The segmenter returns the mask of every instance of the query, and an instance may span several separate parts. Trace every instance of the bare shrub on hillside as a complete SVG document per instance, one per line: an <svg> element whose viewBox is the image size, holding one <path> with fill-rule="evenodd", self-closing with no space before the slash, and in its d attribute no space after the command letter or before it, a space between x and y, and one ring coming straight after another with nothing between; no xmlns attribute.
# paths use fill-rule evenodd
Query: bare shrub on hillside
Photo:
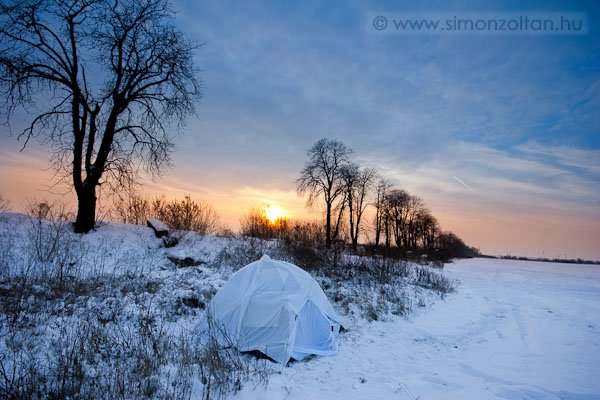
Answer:
<svg viewBox="0 0 600 400"><path fill-rule="evenodd" d="M68 279L71 279L83 254L78 238L72 233L70 220L72 216L63 204L53 204L45 201L39 202L32 200L27 204L27 213L29 217L29 222L27 229L28 246L25 250L25 254L32 257L28 258L24 257L25 268L29 273L24 275L44 281L61 289Z"/></svg>
<svg viewBox="0 0 600 400"><path fill-rule="evenodd" d="M297 241L279 241L277 248L277 253L278 257L298 266L307 271L312 271L317 270L326 263L326 253L323 245L310 244L305 242Z"/></svg>
<svg viewBox="0 0 600 400"><path fill-rule="evenodd" d="M149 217L151 212L149 199L135 193L126 192L126 194L116 196L113 205L113 212L120 222L138 225L145 225L146 221Z"/></svg>
<svg viewBox="0 0 600 400"><path fill-rule="evenodd" d="M220 227L219 217L215 209L207 202L200 200L194 200L189 196L185 196L183 200L173 200L169 202L163 197L156 197L151 201L152 215L164 223L180 238L184 236L187 231L193 231L202 235L216 233Z"/></svg>
<svg viewBox="0 0 600 400"><path fill-rule="evenodd" d="M66 233L68 222L68 213L63 205L57 205L44 201L38 202L35 200L30 200L26 207L26 212L29 217L29 221L30 225L28 231L31 247L40 262L48 261L54 257L60 247Z"/></svg>
<svg viewBox="0 0 600 400"><path fill-rule="evenodd" d="M22 351L19 351L19 345L14 341L21 341L19 335L13 334L5 340L9 349L0 356L0 398L5 399L27 399L42 398L43 393L38 386L42 378L39 367L35 361L33 354Z"/></svg>
<svg viewBox="0 0 600 400"><path fill-rule="evenodd" d="M412 300L405 288L410 282L413 265L403 260L387 258L349 255L346 247L341 245L333 245L329 251L323 246L312 245L301 242L291 242L279 241L275 255L279 258L290 262L310 272L319 282L323 290L331 301L338 304L346 314L357 313L370 321L381 319L388 313L404 316L412 310Z"/></svg>
<svg viewBox="0 0 600 400"><path fill-rule="evenodd" d="M179 240L189 231L193 231L202 235L216 233L221 229L218 214L210 203L200 200L194 200L190 196L186 196L181 200L176 199L169 201L163 196L158 196L150 200L137 193L128 191L116 198L113 207L113 212L120 222L139 225L145 225L148 218L155 218L163 222Z"/></svg>
<svg viewBox="0 0 600 400"><path fill-rule="evenodd" d="M281 217L274 221L270 221L267 215L267 209L268 205L264 205L260 207L249 209L240 219L240 232L242 235L264 239L280 238L288 228L288 222L286 218Z"/></svg>
<svg viewBox="0 0 600 400"><path fill-rule="evenodd" d="M215 234L217 236L230 239L235 237L236 235L230 228L224 227L220 227Z"/></svg>
<svg viewBox="0 0 600 400"><path fill-rule="evenodd" d="M225 246L218 254L210 265L216 267L227 266L232 267L235 271L252 262L259 260L264 254L269 253L269 248L267 243L263 240L251 237L242 237L229 246Z"/></svg>
<svg viewBox="0 0 600 400"><path fill-rule="evenodd" d="M206 399L226 397L231 392L236 393L250 377L254 377L255 381L266 386L270 375L269 363L265 358L260 359L250 356L245 356L240 353L222 325L217 322L207 310L205 317L205 330L201 334L201 340L202 346L192 353L192 358L199 369L203 390L202 397Z"/></svg>
<svg viewBox="0 0 600 400"><path fill-rule="evenodd" d="M325 228L323 223L311 220L290 219L285 217L278 218L274 221L270 220L267 215L267 211L268 205L264 205L256 208L250 208L240 219L240 233L245 236L255 237L262 239L279 239L288 242L303 242L303 243L317 246L321 245L325 239Z"/></svg>
<svg viewBox="0 0 600 400"><path fill-rule="evenodd" d="M1 193L0 196L0 212L5 212L10 211L10 202L3 197Z"/></svg>
<svg viewBox="0 0 600 400"><path fill-rule="evenodd" d="M87 299L81 303L81 309L77 317L62 315L49 342L41 341L22 330L3 338L5 343L4 352L0 357L0 398L15 399L35 398L40 399L77 398L94 399L119 398L190 399L194 387L200 380L202 399L220 399L238 391L251 377L259 384L267 384L271 371L267 360L254 358L240 353L230 345L223 346L225 337L214 322L208 336L200 341L197 335L184 332L177 333L167 330L163 322L163 310L156 307L156 299L147 292L140 292L133 304L122 298L113 298L108 318L105 307L108 299L104 299L98 308L90 308Z"/></svg>
<svg viewBox="0 0 600 400"><path fill-rule="evenodd" d="M439 272L425 266L416 266L414 269L414 282L415 284L424 288L431 289L443 294L454 291L457 285L457 282L448 278Z"/></svg>
<svg viewBox="0 0 600 400"><path fill-rule="evenodd" d="M11 266L14 267L14 255L12 250L16 240L14 236L9 232L2 231L0 234L0 282L4 282L10 279L10 277L12 274L11 270Z"/></svg>
<svg viewBox="0 0 600 400"><path fill-rule="evenodd" d="M284 232L284 236L280 239L290 242L301 242L307 244L316 246L322 244L325 240L325 228L323 223L312 220L290 220L288 224L288 229Z"/></svg>
<svg viewBox="0 0 600 400"><path fill-rule="evenodd" d="M265 239L270 239L275 237L275 231L267 217L264 207L260 208L252 208L245 213L240 219L240 233L245 236L255 237Z"/></svg>

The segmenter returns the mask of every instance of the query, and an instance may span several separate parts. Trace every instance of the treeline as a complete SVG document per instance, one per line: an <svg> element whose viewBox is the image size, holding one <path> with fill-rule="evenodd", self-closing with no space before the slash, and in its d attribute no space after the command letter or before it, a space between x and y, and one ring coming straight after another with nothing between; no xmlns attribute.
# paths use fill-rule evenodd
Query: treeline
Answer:
<svg viewBox="0 0 600 400"><path fill-rule="evenodd" d="M370 251L387 255L412 253L429 255L440 259L475 256L479 253L477 249L469 247L455 233L442 231L438 222L421 198L395 187L388 180L381 178L375 169L362 167L351 159L353 151L340 141L321 139L307 151L308 159L296 182L298 193L307 197L307 206L322 208L326 219L322 224L290 220L281 218L276 221L269 221L265 208L252 209L240 219L241 233L245 235L266 238L277 238L287 240L312 240L316 243L322 243L329 249L334 244L348 243L357 252L360 237L368 232L374 234L374 239L367 247ZM373 221L365 221L366 210L370 207L375 211Z"/></svg>
<svg viewBox="0 0 600 400"><path fill-rule="evenodd" d="M573 259L559 258L535 257L512 256L510 255L499 256L489 255L480 255L480 257L486 258L503 259L524 261L528 261L547 262L554 263L577 264L581 264L600 265L600 260L586 260L581 258Z"/></svg>

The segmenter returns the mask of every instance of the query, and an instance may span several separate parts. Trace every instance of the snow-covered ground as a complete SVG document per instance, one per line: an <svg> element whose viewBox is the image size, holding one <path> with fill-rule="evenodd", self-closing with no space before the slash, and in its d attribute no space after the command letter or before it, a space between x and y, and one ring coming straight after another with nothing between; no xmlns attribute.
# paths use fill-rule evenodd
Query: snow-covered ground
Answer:
<svg viewBox="0 0 600 400"><path fill-rule="evenodd" d="M251 378L232 399L265 399L600 399L600 266L485 259L469 259L447 264L442 271L432 270L460 283L455 291L445 295L423 288L407 276L396 293L389 286L359 285L351 281L335 281L317 274L336 311L341 314L347 331L339 336L339 354L292 363L286 367L273 363L266 387L264 376ZM192 372L199 364L194 351L194 330L207 302L237 268L260 257L263 252L278 252L276 243L189 234L174 248L165 248L148 227L106 223L94 232L81 236L64 232L52 262L40 260L35 251L43 254L51 250L38 246L52 238L52 225L39 225L24 215L5 213L0 216L0 302L4 315L0 315L0 367L12 368L17 380L0 376L0 397L11 390L38 390L33 398L52 398L48 391L80 393L85 398L108 398L101 393L124 393L119 397L201 398L204 387L200 374ZM377 308L377 321L371 321L356 301L380 301L384 290L401 298L387 296L385 302L406 299L409 316L393 315L394 307ZM191 264L177 265L188 256ZM68 386L77 378L75 387Z"/></svg>
<svg viewBox="0 0 600 400"><path fill-rule="evenodd" d="M267 389L247 385L236 398L245 399L510 399L600 399L600 267L592 265L575 265L488 259L469 259L447 264L444 273L462 282L457 290L431 307L405 319L399 318L394 321L363 323L341 336L338 355L294 364L271 378Z"/></svg>

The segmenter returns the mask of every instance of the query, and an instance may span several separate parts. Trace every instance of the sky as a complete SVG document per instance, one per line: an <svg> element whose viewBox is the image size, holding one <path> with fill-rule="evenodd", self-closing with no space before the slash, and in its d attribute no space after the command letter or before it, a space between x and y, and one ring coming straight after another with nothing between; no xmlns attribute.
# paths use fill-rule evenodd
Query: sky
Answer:
<svg viewBox="0 0 600 400"><path fill-rule="evenodd" d="M306 150L320 138L337 139L354 149L354 160L365 166L375 168L395 185L421 197L445 230L450 230L486 254L600 259L600 25L600 5L594 2L459 2L437 1L350 2L284 1L244 2L176 0L178 26L201 46L195 57L203 83L203 98L175 143L174 165L162 179L145 179L144 188L149 194L165 193L172 198L186 194L212 203L226 224L236 230L240 215L251 207L269 204L285 209L290 217L319 218L319 211L307 209L295 189L295 181L306 160ZM2 127L6 134L0 134L0 191L17 210L26 198L51 196L41 189L49 184L48 155L41 144L33 143L20 153L21 144ZM583 19L584 32L402 32L394 29L396 21L426 16L451 20L455 17L510 19L523 15L531 18L564 16ZM374 17L386 17L386 29L375 28ZM68 192L64 199L74 199L74 194Z"/></svg>

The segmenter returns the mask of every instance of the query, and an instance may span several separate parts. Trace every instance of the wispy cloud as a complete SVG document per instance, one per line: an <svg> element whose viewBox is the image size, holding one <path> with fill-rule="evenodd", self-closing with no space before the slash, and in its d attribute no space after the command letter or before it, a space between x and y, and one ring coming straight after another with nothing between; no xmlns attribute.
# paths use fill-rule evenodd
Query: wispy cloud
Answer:
<svg viewBox="0 0 600 400"><path fill-rule="evenodd" d="M515 149L529 155L540 156L550 162L556 163L564 167L575 167L581 172L594 176L600 180L600 150L592 149L583 149L565 145L553 146L542 144L536 141L529 141L529 142L516 146Z"/></svg>
<svg viewBox="0 0 600 400"><path fill-rule="evenodd" d="M600 75L598 71L600 44L597 31L580 37L493 36L381 36L365 34L364 19L371 6L359 2L337 3L207 2L175 0L182 12L176 21L202 45L197 58L204 83L204 97L198 109L200 119L191 119L174 155L175 168L163 180L148 183L149 190L196 194L222 206L232 221L251 203L269 199L302 212L302 200L294 196L294 181L306 158L306 149L321 137L338 138L356 150L356 159L422 197L446 222L446 228L461 231L464 221L471 218L474 224L493 218L508 231L520 218L552 219L563 225L570 219L599 221L600 187ZM477 10L481 5L470 1L444 4L444 9ZM597 6L583 6L591 21L600 18ZM572 8L567 1L543 6L553 11ZM490 234L474 228L467 233L466 241ZM410 6L422 10L441 5L425 1ZM521 4L502 5L518 12ZM390 11L409 6L390 5ZM541 225L530 224L528 229L538 229ZM14 162L4 158L3 166ZM13 139L0 138L0 144Z"/></svg>

